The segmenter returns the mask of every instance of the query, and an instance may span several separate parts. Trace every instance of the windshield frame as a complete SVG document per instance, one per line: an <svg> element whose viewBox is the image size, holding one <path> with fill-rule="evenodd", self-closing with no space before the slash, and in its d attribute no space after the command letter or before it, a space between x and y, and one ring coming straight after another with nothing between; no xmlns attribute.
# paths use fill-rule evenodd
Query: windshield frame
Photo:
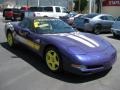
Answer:
<svg viewBox="0 0 120 90"><path fill-rule="evenodd" d="M39 23L40 25L42 23L45 25L41 25L44 26L48 27L48 29L45 29L47 30L41 28L41 26L38 26L36 28L34 24L35 19L33 22L34 30L37 32L35 33L42 34L50 34L63 33L68 33L75 32L75 31L71 26L59 19L38 19L40 20ZM43 31L39 31L41 30L45 30L45 31L41 32ZM43 22L44 22L45 23L43 23ZM57 23L56 24L56 22L57 22ZM58 26L55 26L56 25Z"/></svg>

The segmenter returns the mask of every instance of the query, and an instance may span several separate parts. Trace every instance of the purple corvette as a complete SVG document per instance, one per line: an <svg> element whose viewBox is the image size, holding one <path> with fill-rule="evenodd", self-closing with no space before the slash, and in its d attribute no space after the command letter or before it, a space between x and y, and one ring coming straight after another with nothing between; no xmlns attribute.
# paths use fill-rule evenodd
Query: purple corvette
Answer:
<svg viewBox="0 0 120 90"><path fill-rule="evenodd" d="M12 47L19 43L23 44L24 45L35 52L41 56L46 63L47 67L53 72L60 72L64 70L67 71L77 74L89 74L96 73L110 69L114 63L116 59L116 49L108 42L96 35L86 33L82 33L75 30L70 26L62 21L58 19L52 18L47 18L38 17L34 18L25 18L23 21L19 22L10 22L5 25L5 30L7 41L10 47Z"/></svg>

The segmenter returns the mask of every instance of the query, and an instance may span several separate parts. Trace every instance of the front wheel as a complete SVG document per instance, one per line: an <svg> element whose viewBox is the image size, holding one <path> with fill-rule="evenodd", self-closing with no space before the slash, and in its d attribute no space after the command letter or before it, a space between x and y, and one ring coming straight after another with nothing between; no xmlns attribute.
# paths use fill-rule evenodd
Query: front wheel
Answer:
<svg viewBox="0 0 120 90"><path fill-rule="evenodd" d="M62 63L60 55L57 49L53 47L48 47L45 52L44 58L47 66L52 72L61 72L62 70Z"/></svg>
<svg viewBox="0 0 120 90"><path fill-rule="evenodd" d="M9 31L7 34L7 41L9 46L12 47L14 46L14 41L13 37L12 32Z"/></svg>

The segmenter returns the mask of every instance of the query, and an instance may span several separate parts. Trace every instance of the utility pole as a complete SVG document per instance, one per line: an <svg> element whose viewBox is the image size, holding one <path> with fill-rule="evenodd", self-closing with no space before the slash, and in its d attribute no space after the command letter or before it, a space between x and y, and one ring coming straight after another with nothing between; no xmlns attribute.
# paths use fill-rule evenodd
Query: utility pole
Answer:
<svg viewBox="0 0 120 90"><path fill-rule="evenodd" d="M89 14L93 13L92 12L92 1L94 0L89 0Z"/></svg>
<svg viewBox="0 0 120 90"><path fill-rule="evenodd" d="M55 0L54 1L54 7L55 5Z"/></svg>
<svg viewBox="0 0 120 90"><path fill-rule="evenodd" d="M29 5L29 0L27 0L27 8Z"/></svg>
<svg viewBox="0 0 120 90"><path fill-rule="evenodd" d="M81 6L81 0L79 0L79 4L78 7L79 5L78 10L80 13L81 9L80 11L81 7L80 9Z"/></svg>
<svg viewBox="0 0 120 90"><path fill-rule="evenodd" d="M38 8L40 4L40 0L38 0Z"/></svg>

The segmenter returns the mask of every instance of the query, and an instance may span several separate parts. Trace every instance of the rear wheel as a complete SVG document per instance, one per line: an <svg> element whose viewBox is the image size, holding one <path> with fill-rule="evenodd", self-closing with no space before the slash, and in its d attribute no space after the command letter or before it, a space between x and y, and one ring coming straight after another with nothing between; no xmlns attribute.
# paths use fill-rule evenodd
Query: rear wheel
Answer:
<svg viewBox="0 0 120 90"><path fill-rule="evenodd" d="M14 41L13 37L12 32L9 31L7 34L7 41L9 46L12 47L14 46Z"/></svg>
<svg viewBox="0 0 120 90"><path fill-rule="evenodd" d="M52 72L61 72L62 70L62 63L60 55L57 49L53 47L48 47L45 52L44 58L47 66Z"/></svg>
<svg viewBox="0 0 120 90"><path fill-rule="evenodd" d="M102 26L98 24L99 25L95 25L93 32L98 35L99 34L100 34L102 27Z"/></svg>
<svg viewBox="0 0 120 90"><path fill-rule="evenodd" d="M118 38L118 34L117 36L114 32L113 35L115 38Z"/></svg>

